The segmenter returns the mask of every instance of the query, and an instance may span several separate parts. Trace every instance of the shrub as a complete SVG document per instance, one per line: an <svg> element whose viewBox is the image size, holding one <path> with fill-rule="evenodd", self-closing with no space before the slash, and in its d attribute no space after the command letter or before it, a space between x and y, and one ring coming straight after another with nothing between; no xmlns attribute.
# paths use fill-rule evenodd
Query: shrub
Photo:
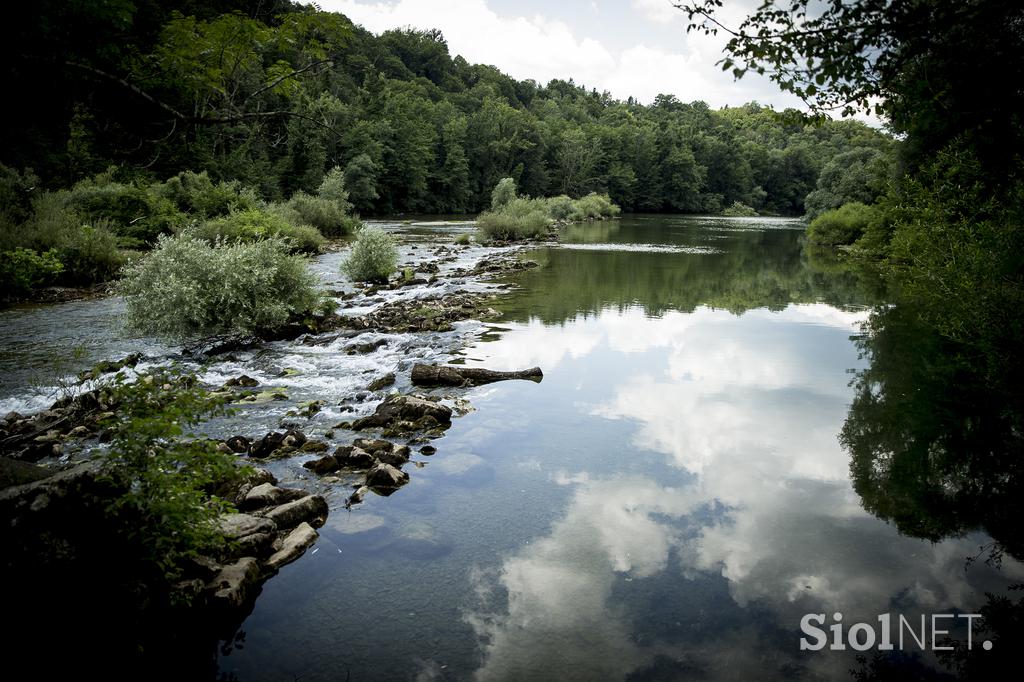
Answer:
<svg viewBox="0 0 1024 682"><path fill-rule="evenodd" d="M851 244L863 235L869 224L878 217L877 209L858 202L853 202L844 205L838 209L825 212L813 220L808 228L807 233L808 240L813 243L833 246Z"/></svg>
<svg viewBox="0 0 1024 682"><path fill-rule="evenodd" d="M117 246L117 238L108 227L106 221L99 221L93 226L85 225L68 233L57 249L64 268L61 280L71 284L83 285L112 280L125 261Z"/></svg>
<svg viewBox="0 0 1024 682"><path fill-rule="evenodd" d="M125 245L136 246L152 242L158 235L172 233L184 225L186 218L176 207L172 201L137 186L113 181L110 172L78 183L71 189L54 193L59 201L63 202L65 210L69 209L77 213L83 221L90 222L106 219Z"/></svg>
<svg viewBox="0 0 1024 682"><path fill-rule="evenodd" d="M551 218L555 220L568 220L574 212L575 206L575 201L566 195L560 195L547 200L548 213Z"/></svg>
<svg viewBox="0 0 1024 682"><path fill-rule="evenodd" d="M226 216L205 221L194 231L195 235L211 243L221 240L235 243L252 242L271 237L279 237L288 240L291 251L305 253L316 253L323 244L323 237L315 228L307 225L296 225L286 220L280 213L255 209L247 210L233 212Z"/></svg>
<svg viewBox="0 0 1024 682"><path fill-rule="evenodd" d="M349 199L349 195L345 187L345 172L339 167L335 165L326 175L317 192L318 197L334 203L341 212L346 214L352 211L353 206Z"/></svg>
<svg viewBox="0 0 1024 682"><path fill-rule="evenodd" d="M548 227L548 219L546 211L533 211L525 214L517 214L501 212L485 212L480 214L477 219L477 227L486 240L515 240L539 236L545 233Z"/></svg>
<svg viewBox="0 0 1024 682"><path fill-rule="evenodd" d="M33 250L19 247L13 250L0 253L0 283L5 296L26 294L34 288L50 282L62 271L63 267L55 251L51 250L41 254Z"/></svg>
<svg viewBox="0 0 1024 682"><path fill-rule="evenodd" d="M500 209L517 197L517 191L515 181L511 178L502 178L496 185L492 192L491 199L491 207L492 211L496 211Z"/></svg>
<svg viewBox="0 0 1024 682"><path fill-rule="evenodd" d="M576 200L574 209L570 217L574 220L586 220L613 217L619 214L620 211L619 207L612 203L608 195L604 194L591 193L577 200Z"/></svg>
<svg viewBox="0 0 1024 682"><path fill-rule="evenodd" d="M39 179L30 168L21 173L0 163L0 220L5 224L14 225L24 222L31 213L31 199L39 183Z"/></svg>
<svg viewBox="0 0 1024 682"><path fill-rule="evenodd" d="M152 188L155 194L172 202L179 211L194 213L203 218L211 218L228 214L233 211L242 211L255 208L258 203L257 198L252 190L244 187L237 181L213 183L206 171L199 173L185 171Z"/></svg>
<svg viewBox="0 0 1024 682"><path fill-rule="evenodd" d="M293 195L287 204L288 208L295 212L302 222L317 228L323 235L332 236L340 236L351 233L358 224L359 220L348 215L338 202L318 196L312 196L300 191Z"/></svg>
<svg viewBox="0 0 1024 682"><path fill-rule="evenodd" d="M300 257L289 253L291 247L283 238L273 237L250 243L217 241L211 244L189 234L161 238L151 253L127 265L117 291L126 298L126 325L137 332L177 338L236 330L249 333L279 327L295 316L313 311L321 301L315 287L316 280Z"/></svg>
<svg viewBox="0 0 1024 682"><path fill-rule="evenodd" d="M734 201L733 204L723 210L721 215L729 217L754 217L758 216L757 210L739 201Z"/></svg>
<svg viewBox="0 0 1024 682"><path fill-rule="evenodd" d="M341 265L343 271L354 281L377 282L387 282L388 278L397 268L398 255L396 242L393 236L378 227L363 227L358 233L350 255Z"/></svg>
<svg viewBox="0 0 1024 682"><path fill-rule="evenodd" d="M455 238L454 243L458 245L469 245L471 242L471 238L469 234L465 233L459 235Z"/></svg>

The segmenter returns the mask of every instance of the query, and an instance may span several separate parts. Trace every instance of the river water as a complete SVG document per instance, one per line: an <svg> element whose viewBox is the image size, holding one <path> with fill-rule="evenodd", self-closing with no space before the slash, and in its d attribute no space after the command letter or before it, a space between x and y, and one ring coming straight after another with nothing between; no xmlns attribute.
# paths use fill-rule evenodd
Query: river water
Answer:
<svg viewBox="0 0 1024 682"><path fill-rule="evenodd" d="M371 496L349 511L339 507L350 489L316 482L293 460L273 464L282 480L325 492L333 510L314 549L269 581L234 641L223 646L217 663L223 678L242 680L504 680L849 679L857 651L800 651L802 615L842 613L844 627L890 613L919 626L921 614L976 613L987 597L1024 578L1024 569L1009 555L1000 563L966 560L991 540L979 526L928 539L868 512L851 479L851 455L838 439L855 396L854 380L871 359L858 344L872 308L887 302L872 278L811 258L801 249L803 223L788 220L643 216L563 229L562 243L528 251L542 266L507 278L516 287L495 304L504 314L496 323L463 323L447 334L401 335L369 357L342 354L347 339L316 345L282 343L201 369L212 384L242 371L289 392L286 405L253 406L212 431L256 433L275 426L283 408L314 398L328 403L308 431L326 430L333 421L370 411L375 401L351 401L351 393L385 371L399 371L399 389L408 390L407 370L413 360L452 361L496 369L543 368L543 382L502 382L463 393L472 407L413 469L410 483L388 498ZM119 357L132 349L150 353L159 363L175 352L150 339L120 339L114 330L118 303L112 300L4 313L1 409L24 409L45 403L47 388L27 380L48 352L74 341L88 357ZM461 226L391 226L408 235L403 257L423 256L432 240L451 238ZM343 288L334 253L317 262L328 286ZM933 655L908 646L912 666L933 666ZM489 251L474 246L445 268L468 264ZM439 286L495 287L467 281Z"/></svg>

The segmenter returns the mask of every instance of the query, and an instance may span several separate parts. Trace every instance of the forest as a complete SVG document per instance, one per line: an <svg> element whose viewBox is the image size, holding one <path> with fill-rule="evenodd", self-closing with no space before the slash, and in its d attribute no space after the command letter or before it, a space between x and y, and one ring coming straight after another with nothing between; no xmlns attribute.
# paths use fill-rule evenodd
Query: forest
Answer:
<svg viewBox="0 0 1024 682"><path fill-rule="evenodd" d="M16 10L19 35L6 45L5 76L10 87L25 94L2 133L2 163L10 169L30 170L44 188L68 187L115 167L115 179L130 183L161 182L184 171L206 171L214 181L238 181L266 200L287 199L298 192L314 193L331 167L343 168L350 201L363 216L403 213L469 213L485 208L497 180L512 176L521 193L532 197L607 192L624 211L717 213L739 201L764 214L800 215L823 167L839 153L853 151L874 158L891 150L893 139L851 119L809 121L794 110L779 112L754 104L712 111L695 91L689 103L667 94L646 105L559 79L546 84L512 79L495 68L451 55L440 31L400 28L375 36L338 14L283 1L146 2L64 3L49 0Z"/></svg>

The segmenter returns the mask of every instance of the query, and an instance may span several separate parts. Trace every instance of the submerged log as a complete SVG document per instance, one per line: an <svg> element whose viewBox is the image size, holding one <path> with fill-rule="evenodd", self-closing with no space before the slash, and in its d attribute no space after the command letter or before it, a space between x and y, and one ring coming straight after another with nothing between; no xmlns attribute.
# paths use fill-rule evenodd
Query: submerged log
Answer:
<svg viewBox="0 0 1024 682"><path fill-rule="evenodd" d="M540 382L543 378L543 371L538 367L517 371L497 371L481 368L462 367L439 365L416 364L413 368L411 377L413 385L422 386L450 386L477 385L512 379L522 379Z"/></svg>

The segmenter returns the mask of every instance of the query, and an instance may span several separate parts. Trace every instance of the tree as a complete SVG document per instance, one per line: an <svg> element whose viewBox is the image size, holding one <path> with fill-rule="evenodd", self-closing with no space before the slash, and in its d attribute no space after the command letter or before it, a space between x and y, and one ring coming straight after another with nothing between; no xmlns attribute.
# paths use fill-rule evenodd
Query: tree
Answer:
<svg viewBox="0 0 1024 682"><path fill-rule="evenodd" d="M967 137L984 162L1009 168L1022 145L1020 114L1024 109L1024 89L996 85L995 76L1008 85L1024 80L1024 6L1013 0L977 0L961 2L905 0L814 3L810 0L791 0L785 3L765 2L737 26L726 26L717 16L723 0L699 0L676 5L689 17L688 30L729 36L721 66L739 78L749 71L766 74L782 88L802 98L814 113L870 111L885 115L894 129L908 134L910 157L920 160L959 137Z"/></svg>

